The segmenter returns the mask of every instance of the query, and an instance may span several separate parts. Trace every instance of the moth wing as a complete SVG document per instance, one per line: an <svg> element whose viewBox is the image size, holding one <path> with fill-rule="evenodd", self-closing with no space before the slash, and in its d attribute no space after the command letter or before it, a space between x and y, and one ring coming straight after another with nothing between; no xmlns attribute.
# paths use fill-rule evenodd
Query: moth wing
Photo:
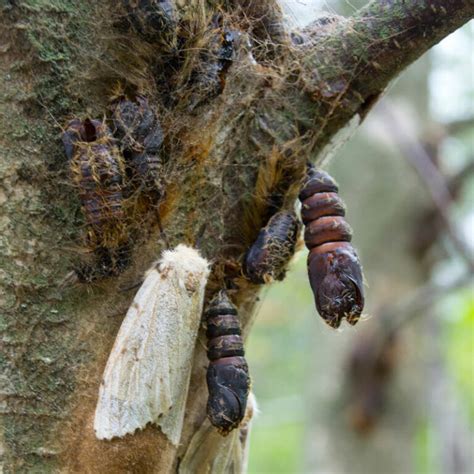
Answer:
<svg viewBox="0 0 474 474"><path fill-rule="evenodd" d="M183 458L179 466L179 474L191 474L203 472L217 474L229 472L224 469L227 464L227 459L230 455L230 451L235 441L235 436L238 431L237 429L224 438L210 423L207 418L193 437ZM220 467L217 471L215 468L216 461Z"/></svg>
<svg viewBox="0 0 474 474"><path fill-rule="evenodd" d="M123 436L145 426L149 422L157 423L173 444L177 445L180 439L191 372L193 354L200 322L206 281L209 273L208 263L193 249L180 245L174 250L165 252L158 269L154 268L148 273L125 317L108 360L100 390L94 423L94 428L99 439L109 439Z"/></svg>
<svg viewBox="0 0 474 474"><path fill-rule="evenodd" d="M172 370L170 376L172 404L167 412L156 422L174 445L178 445L181 435L192 367L192 361L201 319L204 294L204 285L192 292L186 289L185 284L180 278L174 281L175 286L173 294L176 295L174 322L167 322L169 328L168 333L169 337L167 351L166 353L172 364Z"/></svg>
<svg viewBox="0 0 474 474"><path fill-rule="evenodd" d="M256 416L259 414L258 404L255 396L253 392L250 392L249 394L245 416L239 428L240 433L239 438L241 453L240 458L241 460L240 471L237 472L247 473L249 460L250 448L250 437L252 429L252 425Z"/></svg>
<svg viewBox="0 0 474 474"><path fill-rule="evenodd" d="M250 392L245 416L240 427L234 430L228 435L224 437L213 427L208 419L205 420L199 429L194 435L182 460L179 466L179 474L209 473L216 474L241 474L247 472L249 444L252 416L257 412L257 408L255 398L252 392Z"/></svg>
<svg viewBox="0 0 474 474"><path fill-rule="evenodd" d="M99 393L99 399L95 414L94 427L98 439L107 439L123 436L145 426L149 422L154 421L172 405L172 385L169 361L167 354L170 324L160 324L163 316L163 302L169 285L156 270L152 270L148 274L132 303L122 324L107 363ZM169 311L170 305L166 304Z"/></svg>
<svg viewBox="0 0 474 474"><path fill-rule="evenodd" d="M236 429L230 434L228 443L225 449L220 449L212 465L212 473L233 474L242 474L244 471L244 456L240 439L240 430Z"/></svg>

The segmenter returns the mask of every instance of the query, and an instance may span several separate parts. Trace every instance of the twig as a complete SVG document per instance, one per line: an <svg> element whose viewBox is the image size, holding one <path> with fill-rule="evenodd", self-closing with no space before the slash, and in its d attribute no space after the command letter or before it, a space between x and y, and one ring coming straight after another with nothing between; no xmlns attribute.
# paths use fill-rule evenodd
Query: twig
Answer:
<svg viewBox="0 0 474 474"><path fill-rule="evenodd" d="M449 214L450 207L454 200L451 194L446 180L434 164L430 157L421 144L407 129L390 106L385 104L381 104L381 110L390 126L391 133L393 139L404 155L409 160L428 190L440 216L444 223L447 232L451 240L459 253L467 264L471 273L474 273L474 260L471 251L464 241L460 239Z"/></svg>
<svg viewBox="0 0 474 474"><path fill-rule="evenodd" d="M453 176L448 180L448 188L450 192L454 199L455 199L464 184L465 180L469 178L474 171L474 157L470 157L468 163L460 170Z"/></svg>
<svg viewBox="0 0 474 474"><path fill-rule="evenodd" d="M405 68L428 49L461 26L474 16L474 2L467 0L373 0L349 18L333 16L326 22L316 21L305 28L301 45L294 45L295 59L302 72L302 80L306 93L299 97L302 101L306 100L304 108L310 116L313 108L318 138L314 144L314 153L320 152L336 133L356 115L362 119L386 89L389 83ZM331 113L331 120L322 120ZM287 81L291 89L294 82ZM307 120L301 129L308 127ZM284 93L291 96L291 90Z"/></svg>
<svg viewBox="0 0 474 474"><path fill-rule="evenodd" d="M387 339L397 332L405 325L412 322L416 319L424 314L426 310L437 302L442 297L454 290L468 285L473 279L472 275L468 273L447 283L441 284L431 283L418 288L415 292L405 298L398 304L382 310L380 317L380 325L384 334L383 340Z"/></svg>
<svg viewBox="0 0 474 474"><path fill-rule="evenodd" d="M382 308L377 314L378 326L371 338L373 342L370 359L366 362L367 370L375 367L389 341L393 340L404 326L412 323L419 318L427 314L427 310L431 307L442 297L454 290L468 285L473 279L472 275L468 273L449 282L441 284L431 283L420 287L400 301L398 304Z"/></svg>
<svg viewBox="0 0 474 474"><path fill-rule="evenodd" d="M473 116L457 120L450 122L445 125L450 134L461 133L465 131L471 130L474 126L474 118Z"/></svg>

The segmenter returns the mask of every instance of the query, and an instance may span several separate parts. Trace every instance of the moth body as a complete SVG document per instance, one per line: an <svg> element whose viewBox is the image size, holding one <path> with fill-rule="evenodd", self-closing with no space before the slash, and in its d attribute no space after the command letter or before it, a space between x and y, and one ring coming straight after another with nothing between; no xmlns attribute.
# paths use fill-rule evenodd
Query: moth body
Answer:
<svg viewBox="0 0 474 474"><path fill-rule="evenodd" d="M151 267L133 301L122 324L107 362L99 392L94 422L95 433L98 439L110 439L123 436L145 427L148 422L156 424L175 446L180 439L192 363L192 358L201 316L205 287L209 271L208 263L195 249L179 244L174 250L163 252L162 258Z"/></svg>

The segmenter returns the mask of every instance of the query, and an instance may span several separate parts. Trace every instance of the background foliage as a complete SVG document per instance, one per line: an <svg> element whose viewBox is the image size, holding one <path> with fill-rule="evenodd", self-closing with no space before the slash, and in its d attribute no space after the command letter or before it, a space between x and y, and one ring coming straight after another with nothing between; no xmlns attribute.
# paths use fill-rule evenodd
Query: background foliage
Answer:
<svg viewBox="0 0 474 474"><path fill-rule="evenodd" d="M348 219L355 231L355 242L360 251L368 283L368 321L362 322L354 329L348 327L337 333L326 327L316 314L306 275L306 249L298 254L285 281L272 286L266 295L248 343L247 352L261 413L253 425L249 473L344 472L408 472L425 473L448 472L445 437L463 435L455 430L460 412L462 429L468 429L467 449L460 456L472 467L474 408L474 294L469 289L461 288L444 295L404 328L394 374L387 386L387 401L374 429L365 435L358 434L351 423L350 402L343 392L347 377L347 359L356 342L370 333L381 307L392 305L428 281L447 281L466 270L443 231L423 259L418 258L414 252L421 231L417 227L422 212L431 202L423 184L391 138L391 130L382 113L376 110L329 167L341 186L341 193L348 207ZM453 175L474 159L472 126L451 132L449 124L472 118L472 99L474 95L472 51L474 31L472 22L446 39L404 73L391 88L384 101L401 110L412 130L425 143L440 142L441 170ZM474 183L471 176L466 181L451 213L458 233L469 241L472 252ZM287 2L285 6L290 20L304 24L324 10L345 14L364 2ZM433 380L441 370L451 398L437 392ZM438 404L453 405L444 418L439 413Z"/></svg>

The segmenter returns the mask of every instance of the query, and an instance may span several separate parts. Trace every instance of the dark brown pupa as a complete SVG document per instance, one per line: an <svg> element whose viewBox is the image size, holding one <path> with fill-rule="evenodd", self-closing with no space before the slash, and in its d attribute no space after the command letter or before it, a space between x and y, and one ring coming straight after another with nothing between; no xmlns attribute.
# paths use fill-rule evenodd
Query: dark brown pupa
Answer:
<svg viewBox="0 0 474 474"><path fill-rule="evenodd" d="M265 227L261 229L255 241L244 257L243 272L246 277L254 283L261 284L284 279L286 272L287 265L294 254L300 229L300 223L294 211L280 211L272 216Z"/></svg>
<svg viewBox="0 0 474 474"><path fill-rule="evenodd" d="M311 287L313 291L317 310L327 324L334 328L339 328L343 317L352 325L356 324L360 317L364 306L363 277L361 265L357 254L350 242L352 238L352 230L344 219L345 211L344 204L338 195L338 186L329 174L323 171L316 170L312 165L308 165L306 180L301 190L299 197L302 203L302 219L305 226L304 240L309 250L308 261L308 271Z"/></svg>
<svg viewBox="0 0 474 474"><path fill-rule="evenodd" d="M123 249L128 248L128 232L125 223L125 215L123 207L123 191L125 173L123 161L106 125L98 120L85 119L85 120L74 119L68 125L62 139L69 162L72 181L78 193L87 228L86 243L93 250L98 261L97 276L118 273L128 262L124 255L129 253ZM94 279L90 270L78 271L79 277L84 280Z"/></svg>
<svg viewBox="0 0 474 474"><path fill-rule="evenodd" d="M220 291L211 301L205 315L205 320L207 328L208 350L209 365L207 371L208 400L207 405L207 414L212 424L218 429L221 434L226 435L231 431L239 426L245 415L250 386L250 378L244 350L239 318L236 307L232 304L225 291Z"/></svg>
<svg viewBox="0 0 474 474"><path fill-rule="evenodd" d="M197 62L197 66L192 72L190 78L190 88L193 91L190 98L190 111L208 100L218 96L222 93L225 87L227 74L236 57L238 46L240 39L240 33L236 30L232 30L225 28L222 24L222 18L217 14L213 19L210 26L213 29L206 48L204 48Z"/></svg>
<svg viewBox="0 0 474 474"><path fill-rule="evenodd" d="M122 4L126 14L125 22L120 22L124 24L128 23L137 34L146 41L153 43L157 42L171 47L175 46L176 39L177 13L174 4L176 2L169 0L122 0Z"/></svg>
<svg viewBox="0 0 474 474"><path fill-rule="evenodd" d="M162 182L162 160L160 156L160 149L163 142L163 132L157 116L149 104L146 98L137 95L135 102L122 97L115 103L113 111L114 134L120 141L123 154L131 171L131 179L137 184L144 184L148 187L161 192Z"/></svg>

